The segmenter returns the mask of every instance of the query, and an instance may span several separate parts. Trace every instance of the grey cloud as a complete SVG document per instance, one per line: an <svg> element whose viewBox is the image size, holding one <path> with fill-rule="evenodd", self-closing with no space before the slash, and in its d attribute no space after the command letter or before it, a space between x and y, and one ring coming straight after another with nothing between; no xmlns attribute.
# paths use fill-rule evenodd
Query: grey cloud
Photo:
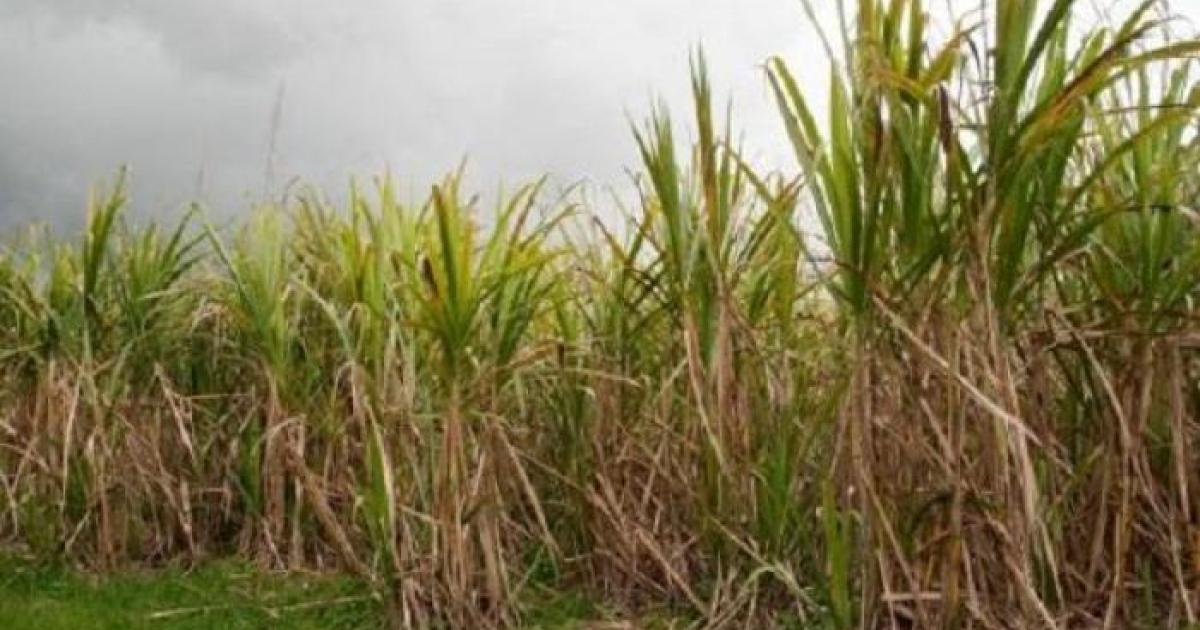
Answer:
<svg viewBox="0 0 1200 630"><path fill-rule="evenodd" d="M306 34L286 19L287 4L276 2L249 2L234 0L177 1L162 0L7 0L0 10L0 19L51 19L57 28L56 36L64 38L76 37L79 30L95 25L129 28L128 38L144 37L161 47L166 54L186 71L206 72L238 78L254 78L283 64L302 50Z"/></svg>
<svg viewBox="0 0 1200 630"><path fill-rule="evenodd" d="M279 85L287 85L276 145L277 182L296 177L329 190L336 199L350 176L369 176L385 168L419 189L469 155L472 180L483 187L551 173L564 183L585 177L599 185L621 186L636 155L629 136L627 113L639 118L655 96L666 99L680 121L687 117L687 61L691 46L704 43L717 93L733 97L737 126L746 132L748 154L762 165L791 167L791 159L763 81L761 63L772 53L790 58L807 89L822 90L829 69L796 0L115 0L0 0L0 227L43 218L65 227L78 223L88 184L110 175L121 163L132 166L136 211L147 216L169 214L198 196L219 214L239 211L264 190L272 112ZM829 18L833 1L815 3Z"/></svg>
<svg viewBox="0 0 1200 630"><path fill-rule="evenodd" d="M0 94L0 215L10 223L50 216L60 224L73 223L82 211L58 209L83 202L87 186L126 162L133 167L135 203L144 214L166 214L198 195L219 211L233 212L262 190L276 87L287 84L277 143L278 182L294 176L336 191L353 175L369 175L387 167L404 181L421 186L469 155L473 180L485 186L554 172L563 182L586 176L603 185L623 182L622 168L633 156L625 112L644 110L655 92L685 96L687 48L703 38L709 46L718 84L738 92L741 103L760 101L760 80L754 64L788 45L800 17L791 0L685 0L589 2L560 0L362 0L337 4L320 0L211 0L204 2L157 0L3 0L0 4L0 80L8 89ZM741 12L757 12L763 20L741 19Z"/></svg>

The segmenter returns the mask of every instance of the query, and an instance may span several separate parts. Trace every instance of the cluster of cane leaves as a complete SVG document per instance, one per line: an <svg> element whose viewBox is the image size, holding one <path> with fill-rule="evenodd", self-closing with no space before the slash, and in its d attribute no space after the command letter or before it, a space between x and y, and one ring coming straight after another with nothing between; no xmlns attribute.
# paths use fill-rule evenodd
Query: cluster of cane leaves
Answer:
<svg viewBox="0 0 1200 630"><path fill-rule="evenodd" d="M1106 217L1082 203L1084 194L1129 152L1141 149L1164 127L1185 125L1192 114L1191 95L1142 92L1141 124L1108 148L1086 173L1078 168L1095 147L1092 137L1104 124L1096 109L1120 86L1153 64L1194 55L1198 46L1192 41L1153 45L1159 22L1148 16L1158 3L1145 1L1120 25L1077 34L1070 28L1077 2L1058 0L1046 6L1036 0L996 3L983 24L966 24L932 48L924 3L862 1L844 53L831 59L830 119L823 128L814 117L812 106L782 58L770 61L770 81L800 165L811 184L812 202L839 269L832 290L853 312L869 308L872 293L906 295L916 283L940 283L937 267L955 264L970 251L993 271L995 300L1006 309L1043 283L1047 271L1086 240ZM980 54L967 44L983 29L994 30L993 55ZM1175 92L1188 84L1188 69L1178 69Z"/></svg>

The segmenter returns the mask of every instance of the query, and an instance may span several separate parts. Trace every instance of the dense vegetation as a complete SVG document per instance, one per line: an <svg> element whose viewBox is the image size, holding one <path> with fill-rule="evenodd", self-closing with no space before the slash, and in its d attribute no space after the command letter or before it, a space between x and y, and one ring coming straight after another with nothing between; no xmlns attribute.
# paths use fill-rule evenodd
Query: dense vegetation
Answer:
<svg viewBox="0 0 1200 630"><path fill-rule="evenodd" d="M693 66L693 145L684 151L665 110L636 128L640 198L617 228L575 194L549 198L535 182L482 207L451 174L421 204L405 204L386 178L337 209L314 192L263 205L234 232L213 229L191 212L173 230L128 224L121 180L95 197L78 243L24 240L0 259L0 468L4 491L0 534L37 552L99 567L237 555L271 567L336 567L367 580L398 627L486 627L519 624L518 595L530 583L572 585L628 609L666 602L708 627L1181 627L1200 619L1200 312L1200 181L1193 63L1200 41L1171 35L1164 5L1152 0L1099 29L1072 30L1083 2L1002 0L965 18L949 37L933 37L921 0L859 0L824 45L832 60L824 124L783 60L769 60L767 76L798 161L795 172L760 174L743 160L714 110L701 56Z"/></svg>

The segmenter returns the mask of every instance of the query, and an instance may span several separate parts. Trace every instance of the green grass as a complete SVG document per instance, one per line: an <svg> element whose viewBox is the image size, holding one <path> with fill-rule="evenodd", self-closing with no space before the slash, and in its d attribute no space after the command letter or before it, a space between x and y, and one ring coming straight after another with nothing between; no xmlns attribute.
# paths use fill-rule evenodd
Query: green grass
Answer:
<svg viewBox="0 0 1200 630"><path fill-rule="evenodd" d="M0 621L9 630L107 629L153 628L157 630L293 628L298 630L384 628L381 606L362 585L351 579L319 575L281 575L265 573L239 564L223 562L188 571L177 569L119 573L103 578L58 566L35 564L7 557L0 561Z"/></svg>
<svg viewBox="0 0 1200 630"><path fill-rule="evenodd" d="M234 630L285 628L296 630L353 630L387 628L382 606L363 584L351 578L333 575L268 573L237 562L218 561L193 570L170 568L153 571L125 571L102 576L59 565L34 562L12 556L0 556L0 626L8 630L101 630L112 629L197 630L215 628ZM524 627L528 630L573 630L599 627L621 616L601 609L589 598L579 593L532 587L522 601ZM642 618L639 628L674 628L667 615Z"/></svg>

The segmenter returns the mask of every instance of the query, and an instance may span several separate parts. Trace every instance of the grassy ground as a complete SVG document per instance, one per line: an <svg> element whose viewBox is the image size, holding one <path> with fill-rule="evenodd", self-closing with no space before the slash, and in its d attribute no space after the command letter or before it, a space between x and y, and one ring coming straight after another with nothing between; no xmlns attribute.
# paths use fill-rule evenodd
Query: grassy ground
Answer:
<svg viewBox="0 0 1200 630"><path fill-rule="evenodd" d="M220 563L189 572L173 569L154 572L125 573L104 579L58 567L35 565L8 557L0 561L0 619L5 627L13 630L104 629L149 628L171 630L219 628L248 629L283 627L301 629L341 629L382 627L380 606L360 584L348 579L323 576L281 576L266 574L235 564Z"/></svg>
<svg viewBox="0 0 1200 630"><path fill-rule="evenodd" d="M353 579L323 575L271 574L231 562L214 563L192 571L176 569L120 573L105 577L9 557L0 557L0 626L9 630L126 629L182 630L218 628L236 630L279 628L325 630L385 628L381 607L368 591ZM599 628L669 628L673 625L663 620L644 621L635 626L599 619L610 618L582 596L544 591L527 596L524 616L529 630L589 630Z"/></svg>

